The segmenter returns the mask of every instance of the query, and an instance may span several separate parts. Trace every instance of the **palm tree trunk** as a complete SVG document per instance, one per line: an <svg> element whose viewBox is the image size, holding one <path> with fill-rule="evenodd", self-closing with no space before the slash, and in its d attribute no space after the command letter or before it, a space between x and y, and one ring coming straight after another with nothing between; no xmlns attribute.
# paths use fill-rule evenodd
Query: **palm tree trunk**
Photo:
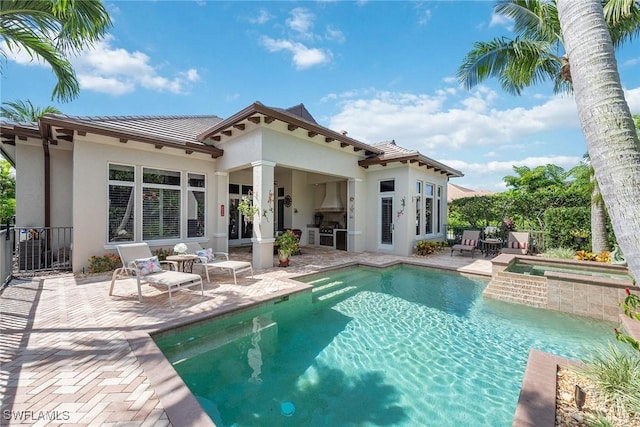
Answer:
<svg viewBox="0 0 640 427"><path fill-rule="evenodd" d="M640 143L622 88L610 35L607 29L600 0L557 0L557 7L565 45L570 62L575 98L591 162L620 247L627 258L629 268L636 281L640 280L640 199Z"/></svg>
<svg viewBox="0 0 640 427"><path fill-rule="evenodd" d="M599 253L610 250L608 243L607 235L608 235L606 227L606 211L602 202L603 201L597 201L591 203L591 240L592 252Z"/></svg>

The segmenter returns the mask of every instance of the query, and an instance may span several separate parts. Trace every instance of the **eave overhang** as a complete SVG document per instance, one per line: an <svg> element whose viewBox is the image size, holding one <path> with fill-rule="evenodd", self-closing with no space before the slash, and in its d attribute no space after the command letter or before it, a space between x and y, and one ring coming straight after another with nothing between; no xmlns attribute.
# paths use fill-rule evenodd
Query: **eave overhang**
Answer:
<svg viewBox="0 0 640 427"><path fill-rule="evenodd" d="M447 177L461 177L465 175L462 172L447 166L428 157L416 153L403 156L386 157L382 156L376 157L372 157L358 161L358 165L366 169L373 165L386 166L391 163L412 164L416 164L420 167L424 166L427 170L432 169L436 172L447 175Z"/></svg>
<svg viewBox="0 0 640 427"><path fill-rule="evenodd" d="M308 138L313 139L317 137L324 138L324 143L338 142L342 148L351 146L355 152L363 151L366 156L383 154L382 150L361 142L349 137L345 134L334 131L319 125L302 119L283 110L275 109L266 106L261 103L256 102L197 136L197 140L204 141L209 138L215 141L221 141L223 137L231 137L234 132L244 131L246 127L244 122L247 121L256 124L264 123L269 124L277 120L286 123L288 131L292 132L301 129L306 130Z"/></svg>
<svg viewBox="0 0 640 427"><path fill-rule="evenodd" d="M188 154L195 152L209 154L213 159L223 155L223 150L216 147L196 142L187 142L167 137L158 137L129 130L123 131L102 126L98 123L92 123L84 122L80 119L68 118L58 118L45 115L40 120L40 132L42 138L53 138L53 129L58 134L57 138L73 142L73 137L76 133L79 135L85 135L89 133L115 138L124 143L131 141L138 141L144 143L152 144L158 149L165 147L170 147L176 149L182 149Z"/></svg>

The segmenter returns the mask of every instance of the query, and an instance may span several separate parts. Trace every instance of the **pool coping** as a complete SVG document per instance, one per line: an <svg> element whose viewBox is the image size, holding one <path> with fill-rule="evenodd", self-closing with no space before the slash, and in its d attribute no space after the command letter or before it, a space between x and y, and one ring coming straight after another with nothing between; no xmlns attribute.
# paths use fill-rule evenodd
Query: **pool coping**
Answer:
<svg viewBox="0 0 640 427"><path fill-rule="evenodd" d="M531 348L522 384L512 426L517 427L554 427L556 423L556 407L557 373L559 367L579 367L580 363L569 359Z"/></svg>

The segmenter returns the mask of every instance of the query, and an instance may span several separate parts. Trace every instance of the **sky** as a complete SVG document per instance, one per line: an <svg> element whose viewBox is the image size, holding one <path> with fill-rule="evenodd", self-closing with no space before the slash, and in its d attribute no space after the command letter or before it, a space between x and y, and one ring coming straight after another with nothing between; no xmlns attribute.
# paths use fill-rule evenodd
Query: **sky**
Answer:
<svg viewBox="0 0 640 427"><path fill-rule="evenodd" d="M30 100L36 107L55 106L65 114L83 116L163 115L216 115L224 119L257 101L271 107L287 108L303 103L319 124L369 144L392 140L404 148L410 149L464 172L463 178L451 178L452 183L475 190L504 191L503 176L514 175L513 165L534 167L551 163L568 169L578 164L587 150L572 96L553 94L550 84L528 87L521 96L510 95L501 89L497 80L489 80L468 91L456 80L457 70L474 42L512 35L512 22L493 14L494 1L249 1L160 0L104 1L114 25L105 39L71 59L82 89L77 99L61 104L50 98L56 80L49 67L21 52L8 52L2 40L0 46L8 55L1 65L0 101ZM640 114L640 40L616 52L622 84L632 114Z"/></svg>

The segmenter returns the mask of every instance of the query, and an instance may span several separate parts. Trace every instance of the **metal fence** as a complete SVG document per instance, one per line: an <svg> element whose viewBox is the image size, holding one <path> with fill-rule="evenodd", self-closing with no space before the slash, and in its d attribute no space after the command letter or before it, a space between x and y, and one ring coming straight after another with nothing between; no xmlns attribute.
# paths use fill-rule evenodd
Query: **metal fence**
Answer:
<svg viewBox="0 0 640 427"><path fill-rule="evenodd" d="M72 270L71 254L73 238L72 233L73 227L13 227L15 241L14 252L14 271L18 273L33 273L52 270L62 270L60 271Z"/></svg>

